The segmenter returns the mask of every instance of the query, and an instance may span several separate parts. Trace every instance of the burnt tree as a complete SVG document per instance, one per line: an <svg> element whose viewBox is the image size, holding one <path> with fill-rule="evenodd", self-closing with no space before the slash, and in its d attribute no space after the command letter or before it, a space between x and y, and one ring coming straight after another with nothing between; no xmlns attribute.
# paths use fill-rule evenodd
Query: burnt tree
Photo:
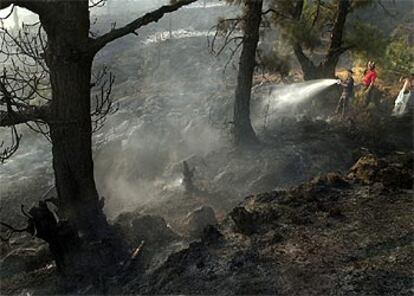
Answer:
<svg viewBox="0 0 414 296"><path fill-rule="evenodd" d="M234 140L236 145L252 144L258 141L250 120L250 105L253 76L256 64L256 52L260 36L259 33L260 25L262 17L263 0L253 1L245 1L245 10L243 20L243 30L242 49L240 57L234 106L233 119L233 132Z"/></svg>
<svg viewBox="0 0 414 296"><path fill-rule="evenodd" d="M59 204L59 211L64 215L60 218L70 223L70 233L82 242L76 244L80 248L62 248L63 255L58 252L59 256L68 259L57 258L63 273L87 275L93 271L99 274L103 267L113 263L117 249L116 244L110 242L116 240L104 214L95 183L92 156L91 90L91 70L93 59L97 52L110 42L134 32L142 26L158 21L162 16L196 0L176 1L172 4L163 6L156 10L136 19L123 27L113 29L107 33L95 38L90 37L89 4L87 0L69 1L61 1L39 0L35 1L17 0L0 0L0 9L13 5L25 8L39 15L40 23L47 36L47 43L42 54L49 71L51 91L51 101L42 107L30 106L21 109L17 103L18 99L7 91L6 79L2 80L1 101L7 108L0 111L0 126L10 126L31 121L41 120L49 126L52 145L53 165ZM72 251L86 260L73 260ZM44 238L50 237L44 234Z"/></svg>
<svg viewBox="0 0 414 296"><path fill-rule="evenodd" d="M257 137L251 123L250 114L251 89L253 84L253 76L257 65L256 60L257 49L260 38L260 30L262 19L266 12L262 12L263 4L263 0L246 0L242 1L236 0L226 0L229 4L243 5L243 15L234 17L219 19L218 23L212 28L215 28L215 33L210 43L211 52L217 56L228 50L229 54L227 61L224 65L224 73L233 59L241 48L237 78L233 111L232 130L233 141L236 146L248 145L258 143Z"/></svg>

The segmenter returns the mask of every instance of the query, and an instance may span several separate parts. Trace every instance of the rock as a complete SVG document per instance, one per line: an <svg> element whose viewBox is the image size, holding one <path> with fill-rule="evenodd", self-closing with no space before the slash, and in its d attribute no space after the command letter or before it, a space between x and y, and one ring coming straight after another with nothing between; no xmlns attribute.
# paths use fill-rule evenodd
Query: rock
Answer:
<svg viewBox="0 0 414 296"><path fill-rule="evenodd" d="M257 263L258 257L258 253L254 250L248 250L247 252L239 251L238 251L234 254L232 259L230 261L228 266L229 270L234 271L243 267L247 265L253 265Z"/></svg>
<svg viewBox="0 0 414 296"><path fill-rule="evenodd" d="M278 232L275 232L272 237L271 241L274 245L275 244L282 242L284 240L284 236Z"/></svg>
<svg viewBox="0 0 414 296"><path fill-rule="evenodd" d="M348 178L356 180L364 184L371 185L378 182L382 183L386 188L390 188L413 189L413 183L412 156L404 154L400 155L396 155L386 158L379 158L371 153L360 158L349 171Z"/></svg>
<svg viewBox="0 0 414 296"><path fill-rule="evenodd" d="M348 177L352 179L355 179L365 184L370 184L374 183L375 177L378 171L386 166L385 162L379 159L373 154L369 154L360 158L352 167L349 172Z"/></svg>
<svg viewBox="0 0 414 296"><path fill-rule="evenodd" d="M11 248L9 244L9 243L2 241L0 241L0 257L4 257L8 253L10 252Z"/></svg>
<svg viewBox="0 0 414 296"><path fill-rule="evenodd" d="M410 249L412 238L411 224L412 192L393 190L382 192L383 181L366 185L344 178L337 174L329 174L316 180L279 192L272 192L250 195L228 214L219 227L208 226L204 229L201 242L192 243L188 248L173 254L146 278L139 282L135 290L127 290L128 294L243 295L409 295L412 290L411 264L412 260ZM372 176L381 180L381 170L394 167L399 174L408 167L398 160L383 158L384 166Z"/></svg>
<svg viewBox="0 0 414 296"><path fill-rule="evenodd" d="M45 266L52 261L52 256L46 243L41 245L36 247L30 248L19 248L15 249L8 253L5 257L1 259L0 264L0 275L3 277L12 276L18 273L23 272L29 272L34 270Z"/></svg>
<svg viewBox="0 0 414 296"><path fill-rule="evenodd" d="M401 168L397 166L388 166L378 172L377 177L382 183L386 188L392 188L413 189L413 184L412 173L408 170Z"/></svg>
<svg viewBox="0 0 414 296"><path fill-rule="evenodd" d="M249 212L243 207L237 207L229 214L234 223L235 229L233 229L237 232L243 233L244 234L249 235L255 232L255 225L254 221L253 214Z"/></svg>
<svg viewBox="0 0 414 296"><path fill-rule="evenodd" d="M154 215L140 215L136 213L124 213L119 215L115 222L115 228L121 232L131 246L137 246L143 241L145 241L145 245L162 245L170 242L179 239L179 235L174 232L167 224L164 218Z"/></svg>
<svg viewBox="0 0 414 296"><path fill-rule="evenodd" d="M189 213L185 219L185 227L189 235L194 238L201 238L204 230L207 226L212 225L216 225L218 222L216 218L215 213L213 208L209 206L202 206Z"/></svg>
<svg viewBox="0 0 414 296"><path fill-rule="evenodd" d="M325 178L327 184L336 187L347 186L348 184L348 183L344 178L343 176L337 173L328 173Z"/></svg>
<svg viewBox="0 0 414 296"><path fill-rule="evenodd" d="M344 216L342 212L339 208L335 207L333 208L332 208L328 211L328 215L329 217L339 219L344 218Z"/></svg>
<svg viewBox="0 0 414 296"><path fill-rule="evenodd" d="M211 225L207 225L204 229L201 238L202 241L208 244L213 244L220 241L223 237L223 235L215 226Z"/></svg>
<svg viewBox="0 0 414 296"><path fill-rule="evenodd" d="M292 212L289 216L289 217L291 221L294 225L309 225L313 223L313 221L309 213L301 212L303 213L294 213Z"/></svg>
<svg viewBox="0 0 414 296"><path fill-rule="evenodd" d="M350 184L344 179L344 177L337 173L332 172L322 176L318 176L312 179L309 183L305 185L305 189L307 192L314 193L321 192L325 190L330 187L334 187L341 188L345 187Z"/></svg>

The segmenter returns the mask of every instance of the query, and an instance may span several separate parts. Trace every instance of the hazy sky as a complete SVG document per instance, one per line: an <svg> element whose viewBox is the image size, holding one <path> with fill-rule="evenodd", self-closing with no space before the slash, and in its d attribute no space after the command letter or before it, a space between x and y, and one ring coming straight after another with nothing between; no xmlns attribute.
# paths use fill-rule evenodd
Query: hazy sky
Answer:
<svg viewBox="0 0 414 296"><path fill-rule="evenodd" d="M143 8L150 10L154 9L169 2L168 0L115 0L117 1L112 0L112 4L103 8L99 7L93 9L92 14L103 12L101 13L106 13L109 11L106 9L114 9L115 2L119 4L122 1L129 1L140 2ZM23 8L16 7L19 18L19 22L23 22L28 23L33 22L37 22L38 20L37 16L31 12ZM11 15L6 19L2 19L9 15L11 10L12 5L8 8L0 10L0 17L7 28L14 26L13 16Z"/></svg>
<svg viewBox="0 0 414 296"><path fill-rule="evenodd" d="M27 23L34 22L38 20L37 16L31 12L23 8L15 7L16 10L17 8L17 13L21 22L23 21ZM6 17L10 14L11 9L12 5L8 8L0 10L0 17L6 27L10 27L14 26L14 22L13 15L11 15L6 19L2 19Z"/></svg>

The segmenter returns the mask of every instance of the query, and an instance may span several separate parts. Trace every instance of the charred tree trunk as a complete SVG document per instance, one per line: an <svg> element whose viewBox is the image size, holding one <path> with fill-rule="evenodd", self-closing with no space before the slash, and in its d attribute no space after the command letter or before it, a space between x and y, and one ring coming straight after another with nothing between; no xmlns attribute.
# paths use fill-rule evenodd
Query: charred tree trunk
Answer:
<svg viewBox="0 0 414 296"><path fill-rule="evenodd" d="M330 39L329 47L323 61L319 65L315 65L304 52L303 49L299 43L294 44L293 48L295 55L301 66L304 77L304 80L308 80L324 78L333 78L335 75L335 69L341 55L352 47L343 47L343 35L347 16L350 10L350 4L349 0L338 0L337 5L336 14ZM298 1L292 14L292 15L298 22L301 18L304 5L304 1Z"/></svg>
<svg viewBox="0 0 414 296"><path fill-rule="evenodd" d="M62 267L63 273L70 274L78 272L84 275L89 266L94 269L108 265L116 258L115 248L107 249L112 243L103 246L103 242L111 242L113 237L100 203L95 183L92 157L91 142L90 91L91 69L93 56L86 51L89 40L89 22L88 1L63 1L54 5L54 11L40 17L48 37L48 46L45 58L50 71L50 77L52 89L52 99L50 107L50 117L48 121L50 127L52 143L53 164L60 209L66 219L77 232L82 241L82 248L73 250L76 254L77 259L73 263L63 259L67 264ZM60 254L65 257L74 258L73 254Z"/></svg>
<svg viewBox="0 0 414 296"><path fill-rule="evenodd" d="M250 118L250 108L251 90L254 70L256 65L256 51L259 39L259 29L261 21L263 1L250 1L246 1L244 28L244 37L242 50L240 58L238 75L237 80L237 85L235 94L234 115L234 127L233 132L234 140L236 145L247 144L251 144L257 142L257 138L252 126Z"/></svg>
<svg viewBox="0 0 414 296"><path fill-rule="evenodd" d="M305 81L319 78L321 78L317 76L319 75L323 76L326 73L320 73L317 69L317 68L314 64L306 55L303 51L302 47L301 47L298 43L294 45L294 52L297 59L301 67L303 73L303 77Z"/></svg>
<svg viewBox="0 0 414 296"><path fill-rule="evenodd" d="M330 44L325 60L322 65L323 71L332 75L332 77L335 76L335 69L337 64L339 60L340 55L350 48L348 47L343 47L343 37L346 20L348 14L350 10L350 4L349 0L338 0L336 15L330 41Z"/></svg>
<svg viewBox="0 0 414 296"><path fill-rule="evenodd" d="M58 206L59 219L52 213L45 202L41 202L38 207L33 207L26 216L30 227L25 229L48 242L60 272L69 278L75 278L77 283L81 283L80 279L84 279L89 283L94 280L100 280L114 264L125 258L126 252L123 244L113 232L103 212L103 203L99 198L95 183L92 153L91 94L90 96L92 62L96 53L109 43L119 38L133 33L141 27L160 19L165 15L197 0L183 0L163 6L140 17L121 27L112 30L96 38L89 37L90 24L89 15L89 0L34 1L0 0L0 10L13 4L27 9L39 15L40 22L47 35L47 45L43 52L39 54L45 61L49 69L52 97L51 102L41 108L30 108L17 117L9 105L8 111L1 111L2 118L0 126L14 125L40 119L49 125L52 144L53 164L58 199L48 199ZM2 93L7 93L3 84Z"/></svg>
<svg viewBox="0 0 414 296"><path fill-rule="evenodd" d="M51 130L53 161L56 185L59 201L66 217L74 222L81 233L91 239L99 238L101 234L97 234L94 228L96 223L105 225L101 212L98 208L99 199L94 180L91 144L90 91L91 67L93 57L84 54L81 48L86 48L88 40L89 22L88 8L86 0L59 5L59 17L52 20L41 20L48 35L48 50L46 57L46 61L49 68L52 89L51 116L49 122Z"/></svg>

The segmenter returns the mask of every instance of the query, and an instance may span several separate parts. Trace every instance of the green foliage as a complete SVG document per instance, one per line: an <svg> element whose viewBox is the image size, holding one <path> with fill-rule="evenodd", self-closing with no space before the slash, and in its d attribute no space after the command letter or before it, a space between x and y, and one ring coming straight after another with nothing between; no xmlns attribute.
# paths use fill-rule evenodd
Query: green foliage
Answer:
<svg viewBox="0 0 414 296"><path fill-rule="evenodd" d="M290 69L289 58L286 56L281 55L278 51L274 50L270 52L264 52L263 50L259 49L258 50L258 54L260 62L260 64L263 68L264 70L275 73L279 73L282 77L287 77L289 74Z"/></svg>
<svg viewBox="0 0 414 296"><path fill-rule="evenodd" d="M385 74L389 77L395 77L408 75L409 73L414 71L414 48L413 44L410 44L410 32L406 32L401 34L393 34L392 40L386 48L384 58L383 58L385 69Z"/></svg>
<svg viewBox="0 0 414 296"><path fill-rule="evenodd" d="M289 0L278 0L272 2L271 7L277 12L273 14L273 22L282 29L283 37L292 44L294 43L298 43L303 47L310 50L314 49L322 44L322 35L327 29L326 24L331 22L335 14L335 1L315 1L305 0L299 18L296 18L297 8L298 2Z"/></svg>
<svg viewBox="0 0 414 296"><path fill-rule="evenodd" d="M390 37L385 37L381 30L369 24L356 23L352 31L352 35L348 37L347 42L355 45L355 48L351 51L353 60L357 64L364 60L363 65L369 60L374 60L380 69L382 77L388 80L396 80L402 76L407 76L414 68L414 46L410 42L410 32L406 30L401 30L401 28L397 28Z"/></svg>
<svg viewBox="0 0 414 296"><path fill-rule="evenodd" d="M384 56L386 47L390 40L384 36L383 32L376 27L372 25L366 23L360 22L356 22L353 24L349 25L349 29L346 35L345 39L345 43L353 46L351 51L353 59L360 60L376 60L380 59Z"/></svg>
<svg viewBox="0 0 414 296"><path fill-rule="evenodd" d="M300 22L294 23L289 24L284 27L283 34L284 38L288 40L291 43L297 43L301 44L305 48L310 50L314 49L321 44L320 36L318 32L310 23L305 20L301 20Z"/></svg>
<svg viewBox="0 0 414 296"><path fill-rule="evenodd" d="M345 26L342 47L348 49L355 64L361 61L364 65L369 60L375 60L383 77L393 77L405 75L414 69L413 60L414 48L409 39L411 32L397 28L390 37L387 29L392 25L387 23L382 26L382 21L376 25L360 21L351 16L353 13L365 15L370 14L372 9L388 11L393 6L385 5L378 0L350 0L351 8L350 14ZM271 22L280 30L282 39L288 44L300 44L302 48L312 51L316 49L323 49L328 43L329 33L336 15L339 0L303 0L267 0L267 8L271 8ZM288 65L278 49L261 56L262 64L266 64L265 68L271 71L277 71L284 72L288 71ZM234 20L225 21L220 20L217 29L225 34L239 24ZM228 4L239 5L244 3L248 0L225 0ZM406 23L402 18L401 22Z"/></svg>
<svg viewBox="0 0 414 296"><path fill-rule="evenodd" d="M360 9L372 7L375 5L378 0L351 0L351 9L356 10L356 9Z"/></svg>

